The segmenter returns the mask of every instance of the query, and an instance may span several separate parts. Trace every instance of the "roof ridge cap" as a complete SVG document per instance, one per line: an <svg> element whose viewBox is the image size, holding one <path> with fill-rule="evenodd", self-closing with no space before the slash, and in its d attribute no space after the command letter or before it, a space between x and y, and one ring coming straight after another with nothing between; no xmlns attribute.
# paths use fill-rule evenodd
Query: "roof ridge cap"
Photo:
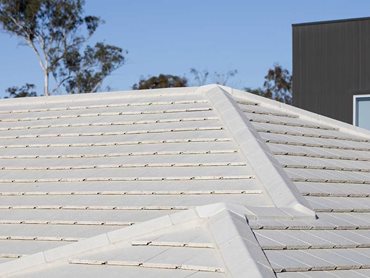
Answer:
<svg viewBox="0 0 370 278"><path fill-rule="evenodd" d="M225 208L211 217L207 223L208 229L213 239L214 244L219 251L218 254L220 255L226 270L226 274L230 277L244 277L248 273L250 277L263 278L271 278L276 277L269 262L253 232L248 222L246 217L241 215L244 210L243 206L228 204L223 204Z"/></svg>
<svg viewBox="0 0 370 278"><path fill-rule="evenodd" d="M231 96L226 90L232 90L231 88L212 85L200 87L197 91L203 94L209 101L225 126L232 136L235 141L239 146L242 153L254 171L254 173L260 181L269 196L276 207L284 209L290 209L291 217L306 217L315 219L316 215L307 202L301 195L293 183L282 168L258 133L249 121L247 117L243 114L238 106Z"/></svg>

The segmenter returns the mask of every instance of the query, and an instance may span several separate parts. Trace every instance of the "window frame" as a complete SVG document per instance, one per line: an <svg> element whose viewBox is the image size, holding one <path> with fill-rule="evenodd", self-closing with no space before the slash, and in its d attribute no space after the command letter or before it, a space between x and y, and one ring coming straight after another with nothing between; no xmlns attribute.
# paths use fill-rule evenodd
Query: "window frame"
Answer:
<svg viewBox="0 0 370 278"><path fill-rule="evenodd" d="M369 98L369 102L370 100L370 94L362 94L358 95L353 95L353 125L357 127L360 127L358 126L357 117L358 119L357 114L357 103L359 99L364 98Z"/></svg>

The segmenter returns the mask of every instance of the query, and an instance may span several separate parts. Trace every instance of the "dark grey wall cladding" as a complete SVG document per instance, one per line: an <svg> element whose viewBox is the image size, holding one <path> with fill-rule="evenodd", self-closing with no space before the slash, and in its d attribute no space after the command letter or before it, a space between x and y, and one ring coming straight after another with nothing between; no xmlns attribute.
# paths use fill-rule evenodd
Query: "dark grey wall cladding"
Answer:
<svg viewBox="0 0 370 278"><path fill-rule="evenodd" d="M370 18L362 18L360 19L354 19L313 23L299 24L293 25L293 90L294 94L293 105L304 109L340 120L345 122L352 123L353 94L368 94L370 91Z"/></svg>

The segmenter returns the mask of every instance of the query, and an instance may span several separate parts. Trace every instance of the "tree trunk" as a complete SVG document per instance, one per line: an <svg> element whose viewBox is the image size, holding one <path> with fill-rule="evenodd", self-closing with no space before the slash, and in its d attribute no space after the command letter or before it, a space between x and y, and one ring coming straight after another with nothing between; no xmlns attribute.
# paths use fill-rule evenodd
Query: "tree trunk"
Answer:
<svg viewBox="0 0 370 278"><path fill-rule="evenodd" d="M49 96L49 74L47 70L45 71L44 72L44 96Z"/></svg>

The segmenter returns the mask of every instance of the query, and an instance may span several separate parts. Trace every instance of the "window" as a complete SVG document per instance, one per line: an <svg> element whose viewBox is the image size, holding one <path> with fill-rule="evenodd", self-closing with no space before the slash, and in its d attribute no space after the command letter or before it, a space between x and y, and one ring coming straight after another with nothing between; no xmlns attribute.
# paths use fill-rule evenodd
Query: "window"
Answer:
<svg viewBox="0 0 370 278"><path fill-rule="evenodd" d="M354 95L353 110L353 124L357 126L362 128L369 129L370 131L370 95Z"/></svg>

